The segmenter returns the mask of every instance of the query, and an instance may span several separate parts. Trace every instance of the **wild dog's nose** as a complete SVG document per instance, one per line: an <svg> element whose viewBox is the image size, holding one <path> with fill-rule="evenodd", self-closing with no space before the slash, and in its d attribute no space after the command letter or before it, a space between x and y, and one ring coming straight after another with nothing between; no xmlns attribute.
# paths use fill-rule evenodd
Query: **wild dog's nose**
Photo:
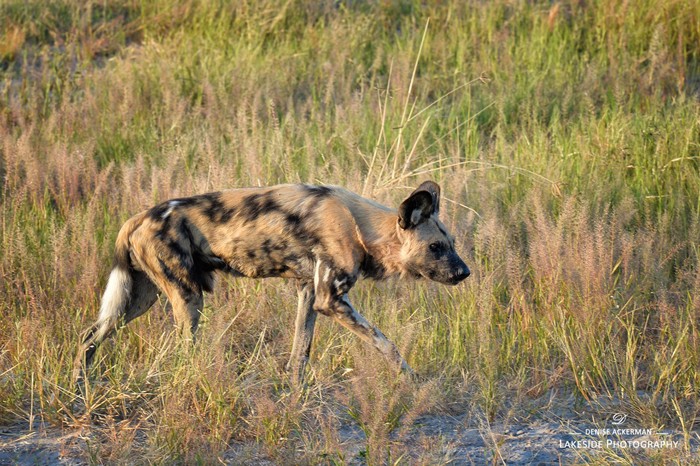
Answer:
<svg viewBox="0 0 700 466"><path fill-rule="evenodd" d="M456 284L467 278L470 274L470 270L466 266L462 266L453 277L453 284Z"/></svg>

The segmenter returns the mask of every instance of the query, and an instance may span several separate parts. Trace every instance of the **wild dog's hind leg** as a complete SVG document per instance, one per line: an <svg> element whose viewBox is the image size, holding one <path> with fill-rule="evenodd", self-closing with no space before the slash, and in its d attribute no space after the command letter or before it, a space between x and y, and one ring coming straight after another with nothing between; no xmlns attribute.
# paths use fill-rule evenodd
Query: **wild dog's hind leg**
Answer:
<svg viewBox="0 0 700 466"><path fill-rule="evenodd" d="M191 288L173 279L171 275L167 274L158 274L154 276L154 280L158 286L165 294L172 307L174 321L178 334L186 341L194 342L194 336L196 332L203 307L203 296L201 290L197 288Z"/></svg>
<svg viewBox="0 0 700 466"><path fill-rule="evenodd" d="M133 271L132 275L134 278L134 282L132 294L129 305L126 310L126 313L123 319L123 326L148 311L155 302L157 298L158 290L157 286L142 272Z"/></svg>
<svg viewBox="0 0 700 466"><path fill-rule="evenodd" d="M203 270L195 260L190 239L177 228L169 228L168 224L159 226L159 231L153 227L149 230L137 230L131 238L134 252L133 256L140 269L144 271L153 283L164 292L172 307L177 330L185 340L193 340L203 308L203 289L210 290L213 285L211 270ZM183 224L172 219L174 225Z"/></svg>
<svg viewBox="0 0 700 466"><path fill-rule="evenodd" d="M179 290L173 295L168 293L168 298L172 305L174 319L178 332L185 341L194 342L196 332L203 308L203 296L201 292Z"/></svg>
<svg viewBox="0 0 700 466"><path fill-rule="evenodd" d="M305 367L309 359L317 313L313 310L314 294L314 288L312 283L297 283L298 301L298 306L295 324L295 331L291 355L288 363L285 369L292 372L292 378L299 383L303 381Z"/></svg>

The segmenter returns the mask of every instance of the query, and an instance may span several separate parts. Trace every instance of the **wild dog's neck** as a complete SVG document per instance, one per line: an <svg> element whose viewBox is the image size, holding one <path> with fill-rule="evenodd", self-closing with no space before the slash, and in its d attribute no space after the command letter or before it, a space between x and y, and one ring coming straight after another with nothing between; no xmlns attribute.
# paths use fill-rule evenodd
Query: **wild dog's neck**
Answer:
<svg viewBox="0 0 700 466"><path fill-rule="evenodd" d="M394 275L402 274L404 270L400 257L402 244L397 231L397 213L394 211L371 208L358 222L358 233L368 255L363 265L366 273L373 278L384 278Z"/></svg>

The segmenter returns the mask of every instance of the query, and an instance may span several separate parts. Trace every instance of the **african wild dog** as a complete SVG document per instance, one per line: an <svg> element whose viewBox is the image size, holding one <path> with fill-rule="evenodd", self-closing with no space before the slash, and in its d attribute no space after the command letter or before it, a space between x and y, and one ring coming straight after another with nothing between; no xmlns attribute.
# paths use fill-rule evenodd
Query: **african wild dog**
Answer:
<svg viewBox="0 0 700 466"><path fill-rule="evenodd" d="M454 241L438 218L440 187L429 181L422 183L400 206L397 212L337 186L282 185L265 188L236 189L167 201L134 216L123 225L116 240L115 263L103 295L98 320L86 333L76 361L76 377L80 378L94 356L97 346L120 324L124 325L147 311L156 300L158 291L164 292L171 304L176 325L185 338L193 338L203 306L203 293L212 291L215 271L227 272L235 276L256 278L283 277L297 279L298 307L293 345L287 369L292 371L295 379L301 380L309 356L317 313L329 316L380 351L396 367L410 372L410 368L391 342L352 307L347 294L359 277L381 279L394 275L417 278L424 277L442 283L457 284L470 275L468 268L455 251Z"/></svg>

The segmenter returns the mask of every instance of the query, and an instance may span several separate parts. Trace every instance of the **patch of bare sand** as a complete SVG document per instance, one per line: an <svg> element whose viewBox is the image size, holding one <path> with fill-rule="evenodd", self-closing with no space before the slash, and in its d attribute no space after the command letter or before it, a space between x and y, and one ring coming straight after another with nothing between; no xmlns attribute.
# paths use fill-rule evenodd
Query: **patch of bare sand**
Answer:
<svg viewBox="0 0 700 466"><path fill-rule="evenodd" d="M71 429L64 429L42 426L36 421L30 430L29 423L17 423L12 425L0 427L0 465L19 465L23 466L46 465L59 465L80 466L88 464L86 457L86 445L85 440L81 438L81 430Z"/></svg>
<svg viewBox="0 0 700 466"><path fill-rule="evenodd" d="M451 414L437 413L420 416L401 438L395 437L390 440L401 447L406 453L401 460L407 463L467 465L485 463L516 465L547 464L571 464L606 461L625 458L631 462L662 462L666 459L685 464L700 464L700 425L686 437L679 431L645 426L625 413L624 404L614 400L585 403L570 396L562 399L533 402L528 405L520 405L506 415L497 415L491 421L479 411ZM0 464L25 465L47 464L76 465L88 464L87 440L82 431L36 425L30 430L28 424L15 424L0 428ZM338 434L344 460L351 464L365 464L366 437L357 424L348 417L341 422ZM233 443L221 459L227 464L255 463L262 464L275 464L275 460L266 456L254 441Z"/></svg>

